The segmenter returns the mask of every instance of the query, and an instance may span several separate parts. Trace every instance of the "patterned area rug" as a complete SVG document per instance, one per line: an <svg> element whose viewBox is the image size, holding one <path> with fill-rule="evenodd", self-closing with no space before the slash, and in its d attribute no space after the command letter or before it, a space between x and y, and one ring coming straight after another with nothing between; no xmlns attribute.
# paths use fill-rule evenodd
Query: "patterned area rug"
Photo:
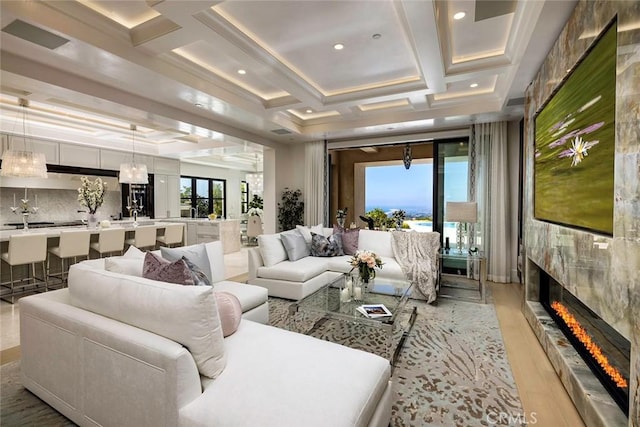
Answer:
<svg viewBox="0 0 640 427"><path fill-rule="evenodd" d="M398 359L393 373L395 397L392 408L391 426L476 426L505 425L509 415L515 415L523 412L506 354L493 304L476 304L441 298L436 306L411 300L418 308L418 317ZM66 426L72 423L21 386L19 361L4 364L0 369L1 387L0 426L31 425ZM383 352L386 347L378 334L346 322L328 321L313 332L313 336L376 353ZM293 320L288 313L289 301L270 297L270 320L272 325L292 330L309 330L319 318L297 316ZM501 416L506 422L500 423Z"/></svg>

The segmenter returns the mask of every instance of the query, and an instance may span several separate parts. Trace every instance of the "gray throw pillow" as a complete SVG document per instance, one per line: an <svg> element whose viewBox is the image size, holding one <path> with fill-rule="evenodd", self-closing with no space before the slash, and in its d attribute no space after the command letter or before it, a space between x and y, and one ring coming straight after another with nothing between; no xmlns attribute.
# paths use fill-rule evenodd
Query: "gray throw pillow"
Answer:
<svg viewBox="0 0 640 427"><path fill-rule="evenodd" d="M284 246L290 261L295 261L310 255L310 249L306 242L305 238L299 230L295 229L289 231L283 232L280 235L282 243Z"/></svg>
<svg viewBox="0 0 640 427"><path fill-rule="evenodd" d="M333 235L328 238L322 235L312 233L311 250L311 256L320 257L331 257L341 255L339 246Z"/></svg>
<svg viewBox="0 0 640 427"><path fill-rule="evenodd" d="M182 259L186 264L191 272L193 279L194 285L199 286L212 286L210 281L205 274L198 266L193 263L187 258L183 256Z"/></svg>
<svg viewBox="0 0 640 427"><path fill-rule="evenodd" d="M212 278L211 269L206 249L205 244L198 244L189 246L173 248L161 247L160 249L162 257L168 260L173 261L180 260L183 256L189 259L194 264L200 268L206 275L210 283L212 283Z"/></svg>

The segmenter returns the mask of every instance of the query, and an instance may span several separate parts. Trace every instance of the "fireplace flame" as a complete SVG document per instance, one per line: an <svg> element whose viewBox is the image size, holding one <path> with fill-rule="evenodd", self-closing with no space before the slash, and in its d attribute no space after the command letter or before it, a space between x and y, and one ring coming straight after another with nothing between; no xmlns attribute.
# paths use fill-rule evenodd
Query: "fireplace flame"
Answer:
<svg viewBox="0 0 640 427"><path fill-rule="evenodd" d="M628 388L628 382L617 369L610 364L607 357L603 354L601 349L592 339L574 316L568 310L564 305L557 301L555 301L550 305L558 315L562 319L572 332L576 338L580 341L598 364L610 377L618 388Z"/></svg>

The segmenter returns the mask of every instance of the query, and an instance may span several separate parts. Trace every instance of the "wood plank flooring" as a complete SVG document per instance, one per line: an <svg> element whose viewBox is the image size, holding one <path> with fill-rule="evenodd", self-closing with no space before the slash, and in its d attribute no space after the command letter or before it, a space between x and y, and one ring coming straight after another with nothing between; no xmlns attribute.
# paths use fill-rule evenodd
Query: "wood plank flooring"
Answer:
<svg viewBox="0 0 640 427"><path fill-rule="evenodd" d="M525 413L526 420L529 425L563 427L580 427L584 424L538 341L521 311L523 300L523 285L515 284L501 284L489 283L489 287L492 294L509 361Z"/></svg>

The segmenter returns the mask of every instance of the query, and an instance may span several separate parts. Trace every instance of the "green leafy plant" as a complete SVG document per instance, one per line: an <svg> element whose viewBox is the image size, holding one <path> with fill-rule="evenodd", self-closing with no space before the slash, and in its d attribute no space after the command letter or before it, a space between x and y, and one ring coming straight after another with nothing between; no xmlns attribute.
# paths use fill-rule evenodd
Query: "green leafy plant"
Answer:
<svg viewBox="0 0 640 427"><path fill-rule="evenodd" d="M290 190L287 186L282 193L282 202L278 204L278 219L282 230L284 231L294 229L296 225L303 224L304 203L301 199L302 193L300 189L294 190Z"/></svg>
<svg viewBox="0 0 640 427"><path fill-rule="evenodd" d="M248 205L249 209L254 208L263 210L261 209L265 208L263 206L263 198L258 195L253 195L253 197L251 201L250 201Z"/></svg>
<svg viewBox="0 0 640 427"><path fill-rule="evenodd" d="M391 218L389 218L385 212L380 208L375 208L370 211L366 213L366 216L372 218L374 222L374 226L377 228L382 228L395 227L395 221Z"/></svg>

